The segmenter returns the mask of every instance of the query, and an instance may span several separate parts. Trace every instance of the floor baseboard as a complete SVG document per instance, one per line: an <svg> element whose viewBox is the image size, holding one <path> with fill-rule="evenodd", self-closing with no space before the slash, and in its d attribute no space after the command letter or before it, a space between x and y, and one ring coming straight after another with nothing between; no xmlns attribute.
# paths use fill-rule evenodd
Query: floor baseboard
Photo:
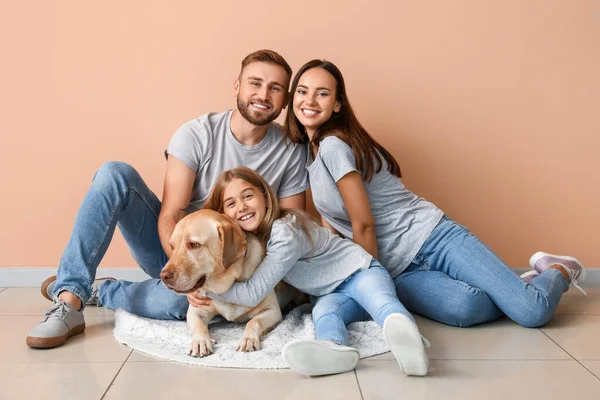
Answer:
<svg viewBox="0 0 600 400"><path fill-rule="evenodd" d="M0 287L39 287L45 279L57 273L57 268L0 268ZM150 278L141 268L99 268L97 272L97 277L113 277L117 279L137 282Z"/></svg>
<svg viewBox="0 0 600 400"><path fill-rule="evenodd" d="M42 282L48 277L57 274L57 268L0 268L0 287L39 287ZM99 268L97 275L99 277L109 276L118 279L137 282L150 278L144 271L139 268ZM583 286L592 286L600 284L600 268L588 268L586 281ZM512 270L519 274L531 270L525 268L516 268Z"/></svg>

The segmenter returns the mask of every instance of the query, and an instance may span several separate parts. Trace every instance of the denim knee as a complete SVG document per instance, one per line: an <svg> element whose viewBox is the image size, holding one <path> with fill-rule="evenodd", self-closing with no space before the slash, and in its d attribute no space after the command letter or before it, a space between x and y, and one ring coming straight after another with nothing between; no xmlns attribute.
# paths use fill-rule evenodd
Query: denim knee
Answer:
<svg viewBox="0 0 600 400"><path fill-rule="evenodd" d="M550 307L541 306L540 304L532 302L525 307L520 307L510 311L508 316L521 326L528 328L538 328L544 325L551 320L554 314L554 310L550 310Z"/></svg>
<svg viewBox="0 0 600 400"><path fill-rule="evenodd" d="M103 164L96 173L93 179L93 187L97 190L101 191L112 190L118 190L119 192L123 192L139 179L139 173L129 164L122 162L111 161Z"/></svg>
<svg viewBox="0 0 600 400"><path fill-rule="evenodd" d="M171 307L167 310L167 314L166 319L181 320L185 320L186 318L188 309L190 305L188 300L186 296L178 296L178 298L173 302Z"/></svg>
<svg viewBox="0 0 600 400"><path fill-rule="evenodd" d="M504 315L486 293L479 289L475 288L471 288L471 292L462 293L463 299L457 299L457 304L461 304L461 307L453 307L446 310L447 314L448 320L454 322L451 324L460 327L468 327L493 321Z"/></svg>
<svg viewBox="0 0 600 400"><path fill-rule="evenodd" d="M326 299L321 299L315 305L312 310L312 318L315 323L321 318L327 315L334 315L341 320L343 318L340 314L340 303L333 301L329 301Z"/></svg>
<svg viewBox="0 0 600 400"><path fill-rule="evenodd" d="M332 304L328 304L325 302L321 301L321 302L315 305L312 310L312 318L314 322L318 321L322 316L332 313L336 313L337 312L337 308L336 307L332 307Z"/></svg>

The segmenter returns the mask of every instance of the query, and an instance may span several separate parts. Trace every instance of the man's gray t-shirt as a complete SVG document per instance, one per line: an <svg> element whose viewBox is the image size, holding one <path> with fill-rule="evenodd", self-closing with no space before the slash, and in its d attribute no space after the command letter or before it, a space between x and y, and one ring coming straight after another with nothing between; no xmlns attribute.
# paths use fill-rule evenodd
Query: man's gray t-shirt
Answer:
<svg viewBox="0 0 600 400"><path fill-rule="evenodd" d="M356 272L369 268L373 257L361 247L351 241L332 234L330 230L313 223L308 225L312 246L310 241L299 225L295 216L289 215L275 221L272 226L271 235L266 247L266 256L251 277L243 282L236 282L228 291L219 295L210 293L210 297L217 300L251 307L256 305L272 291L278 282L282 280L305 293L316 296L321 296L331 293L342 283Z"/></svg>
<svg viewBox="0 0 600 400"><path fill-rule="evenodd" d="M203 115L182 125L173 136L165 152L181 161L196 172L191 201L186 210L188 213L201 209L219 175L225 171L240 166L248 167L258 172L272 187L278 198L289 197L303 192L309 187L305 168L306 146L284 142L281 127L275 123L270 123L265 136L260 143L250 146L239 143L232 134L230 124L232 109L221 113L211 113Z"/></svg>
<svg viewBox="0 0 600 400"><path fill-rule="evenodd" d="M406 269L412 261L425 241L443 216L443 211L434 205L405 188L400 179L387 170L387 163L384 163L380 172L375 174L370 182L364 182L375 222L379 260L394 278ZM330 136L321 141L318 152L314 160L309 159L307 166L313 200L316 208L329 224L347 238L353 239L352 225L337 184L340 179L350 172L357 171L354 154L351 147L338 137Z"/></svg>

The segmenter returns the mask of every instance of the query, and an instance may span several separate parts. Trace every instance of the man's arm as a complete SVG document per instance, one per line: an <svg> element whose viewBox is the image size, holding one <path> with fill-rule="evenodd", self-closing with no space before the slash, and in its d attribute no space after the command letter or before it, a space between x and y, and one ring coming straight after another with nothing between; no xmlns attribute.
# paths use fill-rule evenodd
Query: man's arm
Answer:
<svg viewBox="0 0 600 400"><path fill-rule="evenodd" d="M167 160L167 167L164 184L162 205L158 220L158 230L161 244L168 258L170 258L172 251L169 241L176 225L178 221L185 216L185 208L189 205L196 173L180 160L170 155Z"/></svg>
<svg viewBox="0 0 600 400"><path fill-rule="evenodd" d="M297 209L306 210L306 191L298 194L291 196L279 199L280 207L290 209Z"/></svg>

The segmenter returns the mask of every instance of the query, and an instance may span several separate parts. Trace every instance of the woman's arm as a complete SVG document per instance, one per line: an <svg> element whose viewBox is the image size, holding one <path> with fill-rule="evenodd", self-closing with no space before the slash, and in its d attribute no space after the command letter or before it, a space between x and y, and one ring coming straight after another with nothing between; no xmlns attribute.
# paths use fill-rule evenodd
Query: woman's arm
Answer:
<svg viewBox="0 0 600 400"><path fill-rule="evenodd" d="M375 228L375 223L367 193L361 176L358 172L354 171L345 175L336 182L339 189L351 222L353 234L353 241L361 246L375 258L378 259L378 252Z"/></svg>

